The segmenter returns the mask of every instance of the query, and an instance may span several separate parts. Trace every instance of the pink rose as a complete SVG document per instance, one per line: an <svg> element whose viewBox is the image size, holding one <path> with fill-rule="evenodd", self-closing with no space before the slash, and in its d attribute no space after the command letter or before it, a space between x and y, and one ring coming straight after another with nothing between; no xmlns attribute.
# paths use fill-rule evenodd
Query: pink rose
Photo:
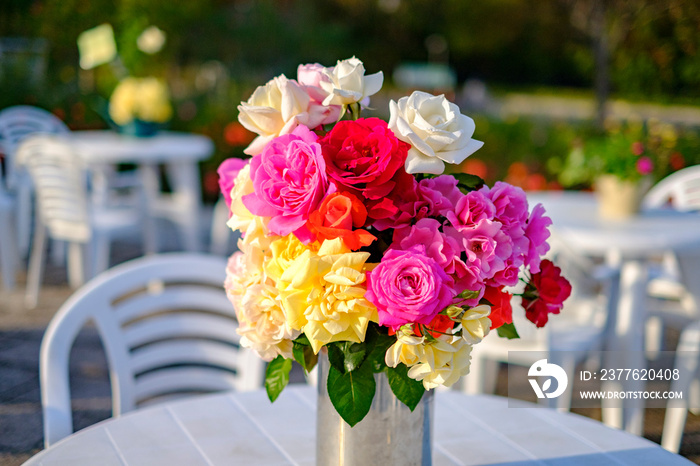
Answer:
<svg viewBox="0 0 700 466"><path fill-rule="evenodd" d="M418 245L404 251L388 250L377 267L372 271L367 273L367 290L365 297L377 307L380 325L391 327L395 329L407 323L417 323L428 325L438 313L450 304L454 298L453 281L438 264L435 260L426 255L425 245Z"/></svg>
<svg viewBox="0 0 700 466"><path fill-rule="evenodd" d="M224 197L227 206L230 208L231 202L231 191L234 186L236 178L239 172L249 161L233 157L225 160L219 165L217 171L219 178L218 182L221 192Z"/></svg>
<svg viewBox="0 0 700 466"><path fill-rule="evenodd" d="M251 162L251 177L255 191L242 197L244 205L255 215L271 218L268 224L269 231L277 235L284 236L292 232L303 242L313 241L314 237L305 225L310 214L315 211L325 196L336 190L327 180L325 161L321 154L321 147L317 142L317 136L306 127L300 125L290 134L279 136L266 145L261 154L254 156Z"/></svg>
<svg viewBox="0 0 700 466"><path fill-rule="evenodd" d="M354 121L344 120L337 123L332 130L319 141L322 147L329 177L339 190L351 192L365 203L370 218L385 218L398 211L396 196L403 194L395 191L397 176L408 176L403 168L409 147L407 143L398 140L392 131L388 129L386 122L377 118L360 119Z"/></svg>
<svg viewBox="0 0 700 466"><path fill-rule="evenodd" d="M444 232L460 241L462 249L466 254L466 263L479 268L481 280L493 279L494 275L506 267L506 262L511 256L513 249L513 243L509 236L503 232L501 223L483 219L473 228L464 228L458 230L452 227L446 227Z"/></svg>
<svg viewBox="0 0 700 466"><path fill-rule="evenodd" d="M528 204L525 192L520 188L498 180L491 189L485 186L480 191L484 193L493 203L496 209L495 215L495 219L504 225L506 229L511 230L517 228L524 229L528 216Z"/></svg>

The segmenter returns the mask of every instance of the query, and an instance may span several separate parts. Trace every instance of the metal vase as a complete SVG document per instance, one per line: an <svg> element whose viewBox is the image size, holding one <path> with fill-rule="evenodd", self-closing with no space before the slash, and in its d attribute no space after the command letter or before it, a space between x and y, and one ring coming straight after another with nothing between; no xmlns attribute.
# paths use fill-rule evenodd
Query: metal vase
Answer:
<svg viewBox="0 0 700 466"><path fill-rule="evenodd" d="M428 466L432 464L432 431L431 427L434 409L434 390L427 391L413 412L400 401L396 397L391 390L385 373L375 374L376 392L369 412L365 418L353 427L349 426L336 411L331 402L327 390L327 378L329 363L326 355L320 354L318 366L317 434L316 466L365 466L369 465Z"/></svg>

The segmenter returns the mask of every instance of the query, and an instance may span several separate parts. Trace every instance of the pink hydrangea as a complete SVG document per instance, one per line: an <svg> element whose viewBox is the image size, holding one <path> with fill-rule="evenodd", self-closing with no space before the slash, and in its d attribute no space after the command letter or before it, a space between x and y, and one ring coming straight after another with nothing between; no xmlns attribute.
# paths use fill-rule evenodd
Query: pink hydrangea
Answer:
<svg viewBox="0 0 700 466"><path fill-rule="evenodd" d="M429 218L421 218L415 225L395 231L391 249L395 249L406 250L418 245L424 245L426 249L426 255L434 260L450 275L454 274L460 277L467 275L466 265L460 258L461 251L459 242L454 238L446 235L440 231L441 223L435 219Z"/></svg>
<svg viewBox="0 0 700 466"><path fill-rule="evenodd" d="M519 228L524 229L528 216L528 206L527 197L524 191L520 188L498 180L491 189L485 186L480 191L484 193L492 202L495 208L495 219L501 223L507 230L511 230Z"/></svg>
<svg viewBox="0 0 700 466"><path fill-rule="evenodd" d="M459 230L475 228L482 220L493 220L496 210L494 205L484 192L480 191L472 191L459 199L455 206L454 211L448 212L446 216L452 225Z"/></svg>
<svg viewBox="0 0 700 466"><path fill-rule="evenodd" d="M549 251L549 244L546 242L550 235L548 228L552 223L551 219L545 215L545 209L541 204L537 204L533 209L528 220L524 235L529 239L529 247L525 263L530 269L531 273L538 273L540 270L540 264L542 257Z"/></svg>
<svg viewBox="0 0 700 466"><path fill-rule="evenodd" d="M254 192L242 197L244 205L255 215L271 218L267 226L269 231L277 235L284 236L292 232L303 242L313 241L314 237L305 225L310 213L315 211L325 196L336 190L327 179L325 162L321 152L321 147L317 142L317 136L306 127L300 125L290 134L279 136L266 145L261 154L255 156L251 162L251 177L254 187Z"/></svg>
<svg viewBox="0 0 700 466"><path fill-rule="evenodd" d="M466 263L478 267L479 275L482 280L487 280L493 278L495 274L502 270L506 267L506 262L511 256L513 248L511 238L501 230L501 223L483 219L473 228L467 228L457 229L453 227L445 227L445 233L459 240L467 258Z"/></svg>
<svg viewBox="0 0 700 466"><path fill-rule="evenodd" d="M424 245L416 245L407 250L388 250L376 268L367 274L367 290L364 297L378 308L379 325L391 327L395 329L407 323L417 323L428 325L438 313L449 305L455 296L452 280L434 259L428 256Z"/></svg>

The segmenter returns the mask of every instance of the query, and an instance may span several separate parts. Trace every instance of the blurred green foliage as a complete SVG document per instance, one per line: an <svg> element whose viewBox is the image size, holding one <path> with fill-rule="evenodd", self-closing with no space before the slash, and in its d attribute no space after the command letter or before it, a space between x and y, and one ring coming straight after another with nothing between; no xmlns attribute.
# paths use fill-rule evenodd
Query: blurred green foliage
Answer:
<svg viewBox="0 0 700 466"><path fill-rule="evenodd" d="M390 92L392 71L401 63L430 61L449 64L456 72L460 83L472 78L482 79L492 89L559 87L590 90L595 72L587 10L598 0L483 0L476 2L458 0L204 0L185 2L158 0L7 0L0 1L0 37L47 38L46 73L38 84L7 68L7 60L0 58L0 108L23 103L42 106L57 113L74 128L104 127L105 102L123 74L159 76L170 83L176 111L170 128L208 134L216 143L216 156L202 167L209 173L226 157L241 155L246 138L235 125L237 103L248 98L256 86L281 73L294 77L299 63L319 62L327 66L354 55L363 60L369 72L383 70ZM700 103L700 3L696 0L606 0L607 12L605 24L610 40L610 76L615 97ZM476 137L487 142L471 159L486 166L489 179L507 179L513 160L521 164L520 174L545 173L563 163L581 129L566 122L530 120L503 120L478 116ZM104 22L113 25L121 62L87 71L78 69L77 35ZM149 25L155 25L167 34L166 46L155 55L148 55L136 48L136 39Z"/></svg>

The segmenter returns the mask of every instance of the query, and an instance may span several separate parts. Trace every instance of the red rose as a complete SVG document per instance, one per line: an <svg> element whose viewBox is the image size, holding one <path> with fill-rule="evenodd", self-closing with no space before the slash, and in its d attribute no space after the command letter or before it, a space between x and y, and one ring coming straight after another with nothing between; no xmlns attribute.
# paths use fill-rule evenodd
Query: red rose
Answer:
<svg viewBox="0 0 700 466"><path fill-rule="evenodd" d="M341 237L348 248L355 250L372 243L376 238L366 230L361 229L353 230L353 228L361 228L365 223L367 216L367 210L360 200L355 196L349 193L340 193L336 192L326 197L321 204L318 210L311 213L307 225L311 231L315 233L319 241Z"/></svg>
<svg viewBox="0 0 700 466"><path fill-rule="evenodd" d="M483 298L491 304L491 311L489 318L491 321L491 328L492 330L502 326L504 324L513 322L512 315L512 308L511 304L512 294L503 291L503 287L496 287L486 286Z"/></svg>
<svg viewBox="0 0 700 466"><path fill-rule="evenodd" d="M405 173L404 165L410 145L399 140L389 128L386 122L377 118L369 118L352 121L346 120L338 122L333 129L319 141L326 164L328 176L339 190L349 192L361 199L367 208L370 219L393 215L398 209L392 199L396 193L396 181L395 177Z"/></svg>
<svg viewBox="0 0 700 466"><path fill-rule="evenodd" d="M558 314L563 307L563 303L571 294L571 285L568 280L561 275L561 269L548 260L543 260L540 265L540 272L532 275L532 276L522 300L523 306L526 311L526 317L538 327L544 326L547 322L549 313Z"/></svg>

